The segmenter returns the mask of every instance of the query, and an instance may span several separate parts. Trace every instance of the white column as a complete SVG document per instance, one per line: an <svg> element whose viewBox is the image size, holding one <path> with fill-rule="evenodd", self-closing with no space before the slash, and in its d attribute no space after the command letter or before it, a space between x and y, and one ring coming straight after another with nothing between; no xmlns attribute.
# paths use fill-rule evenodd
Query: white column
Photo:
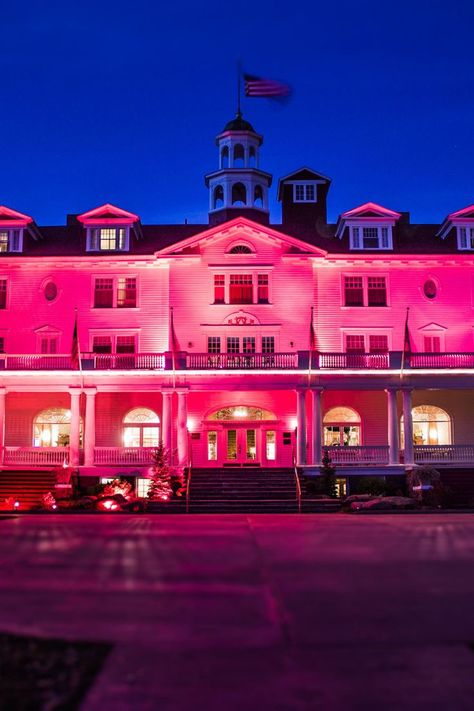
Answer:
<svg viewBox="0 0 474 711"><path fill-rule="evenodd" d="M5 436L5 412L6 388L0 388L0 463L3 463L3 455Z"/></svg>
<svg viewBox="0 0 474 711"><path fill-rule="evenodd" d="M306 390L296 390L297 398L297 437L296 458L298 467L306 463L306 415L305 400Z"/></svg>
<svg viewBox="0 0 474 711"><path fill-rule="evenodd" d="M413 433L412 412L412 390L406 388L403 392L403 405L404 427L404 461L405 465L414 465Z"/></svg>
<svg viewBox="0 0 474 711"><path fill-rule="evenodd" d="M188 462L188 442L187 419L187 400L188 390L178 391L178 401L177 424L177 441L178 463L181 467L187 466Z"/></svg>
<svg viewBox="0 0 474 711"><path fill-rule="evenodd" d="M95 436L95 404L96 388L89 388L85 390L86 394L85 419L84 446L84 462L85 466L94 466Z"/></svg>
<svg viewBox="0 0 474 711"><path fill-rule="evenodd" d="M171 403L172 391L162 391L162 412L161 435L161 439L165 447L169 454L169 460L171 463L171 447L172 443L171 436Z"/></svg>
<svg viewBox="0 0 474 711"><path fill-rule="evenodd" d="M77 388L71 388L70 390L71 406L70 404L71 414L70 436L69 453L69 463L71 467L78 467L80 462L79 456L80 450L80 397L81 391Z"/></svg>
<svg viewBox="0 0 474 711"><path fill-rule="evenodd" d="M399 430L398 425L397 398L397 391L394 389L390 389L386 391L387 393L388 419L388 433L389 455L389 464L399 464L399 439L398 434Z"/></svg>
<svg viewBox="0 0 474 711"><path fill-rule="evenodd" d="M319 465L321 464L322 452L322 416L321 397L322 393L320 389L311 389L312 405L313 414L312 421L312 463Z"/></svg>

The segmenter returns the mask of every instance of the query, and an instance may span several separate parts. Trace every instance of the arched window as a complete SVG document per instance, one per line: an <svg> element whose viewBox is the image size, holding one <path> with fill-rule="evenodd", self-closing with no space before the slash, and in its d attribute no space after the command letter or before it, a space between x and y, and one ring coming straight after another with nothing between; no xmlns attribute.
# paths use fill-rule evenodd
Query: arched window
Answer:
<svg viewBox="0 0 474 711"><path fill-rule="evenodd" d="M250 146L249 151L249 167L256 167L256 150L254 146Z"/></svg>
<svg viewBox="0 0 474 711"><path fill-rule="evenodd" d="M270 411L260 408L239 405L222 408L210 414L207 419L212 420L229 420L240 421L249 420L253 421L260 420L276 420L275 414Z"/></svg>
<svg viewBox="0 0 474 711"><path fill-rule="evenodd" d="M123 424L123 442L125 447L156 447L159 443L159 417L155 412L147 408L138 407L132 410L124 417Z"/></svg>
<svg viewBox="0 0 474 711"><path fill-rule="evenodd" d="M252 253L252 249L248 246L243 244L239 244L234 246L229 250L230 255L231 254L250 254Z"/></svg>
<svg viewBox="0 0 474 711"><path fill-rule="evenodd" d="M244 184L239 182L240 183L235 183L232 187L232 205L242 205L242 206L246 205L246 189Z"/></svg>
<svg viewBox="0 0 474 711"><path fill-rule="evenodd" d="M213 209L217 209L223 207L224 203L224 197L223 186L219 185L215 187L213 195Z"/></svg>
<svg viewBox="0 0 474 711"><path fill-rule="evenodd" d="M360 429L360 416L353 409L342 406L330 409L324 416L324 446L359 446L361 442Z"/></svg>
<svg viewBox="0 0 474 711"><path fill-rule="evenodd" d="M233 167L244 167L244 159L245 153L243 144L237 144L234 146L233 159Z"/></svg>
<svg viewBox="0 0 474 711"><path fill-rule="evenodd" d="M451 419L448 413L439 407L430 405L422 405L412 408L413 436L413 441L415 445L449 445L452 443L451 430ZM404 419L402 414L400 422L401 429L400 434L400 440L401 448L404 448Z"/></svg>
<svg viewBox="0 0 474 711"><path fill-rule="evenodd" d="M263 208L263 191L262 186L258 185L256 185L254 191L254 206L256 207Z"/></svg>
<svg viewBox="0 0 474 711"><path fill-rule="evenodd" d="M69 447L70 439L71 411L65 408L49 408L42 411L35 417L33 425L33 446L38 447ZM80 433L80 438L82 442L82 424L81 422Z"/></svg>
<svg viewBox="0 0 474 711"><path fill-rule="evenodd" d="M224 146L221 152L221 169L225 169L229 167L229 150L228 146Z"/></svg>

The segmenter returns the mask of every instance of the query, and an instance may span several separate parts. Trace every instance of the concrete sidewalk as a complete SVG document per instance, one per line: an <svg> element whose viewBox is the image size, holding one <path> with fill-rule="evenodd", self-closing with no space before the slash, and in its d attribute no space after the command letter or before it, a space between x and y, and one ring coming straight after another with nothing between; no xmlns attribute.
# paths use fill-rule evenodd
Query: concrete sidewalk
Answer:
<svg viewBox="0 0 474 711"><path fill-rule="evenodd" d="M87 711L157 709L220 709L385 709L472 709L474 694L474 614L474 515L437 514L429 516L266 515L166 516L25 516L0 521L0 631L70 639L106 641L115 645L82 707Z"/></svg>

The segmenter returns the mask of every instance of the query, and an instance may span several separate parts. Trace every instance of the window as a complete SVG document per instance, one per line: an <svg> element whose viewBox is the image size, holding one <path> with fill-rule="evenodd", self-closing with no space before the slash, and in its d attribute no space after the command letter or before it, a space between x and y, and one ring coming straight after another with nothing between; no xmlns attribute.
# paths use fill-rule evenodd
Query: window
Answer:
<svg viewBox="0 0 474 711"><path fill-rule="evenodd" d="M243 353L248 354L252 354L256 352L255 343L255 337L243 337Z"/></svg>
<svg viewBox="0 0 474 711"><path fill-rule="evenodd" d="M347 407L334 407L327 412L324 417L324 446L359 446L361 441L360 432L360 417L355 411Z"/></svg>
<svg viewBox="0 0 474 711"><path fill-rule="evenodd" d="M464 250L474 250L474 227L466 226L457 228L458 242L458 248Z"/></svg>
<svg viewBox="0 0 474 711"><path fill-rule="evenodd" d="M252 274L230 274L229 299L229 304L249 304L253 303L253 289Z"/></svg>
<svg viewBox="0 0 474 711"><path fill-rule="evenodd" d="M17 229L12 229L10 230L0 230L0 253L13 252L22 252L23 230Z"/></svg>
<svg viewBox="0 0 474 711"><path fill-rule="evenodd" d="M429 279L424 282L423 288L423 293L427 299L432 300L436 298L437 294L437 284L433 279Z"/></svg>
<svg viewBox="0 0 474 711"><path fill-rule="evenodd" d="M96 277L94 283L94 308L135 308L137 305L137 279L134 277Z"/></svg>
<svg viewBox="0 0 474 711"><path fill-rule="evenodd" d="M362 333L356 334L350 333L346 333L344 339L345 353L364 354L367 352L371 354L384 354L388 353L389 347L387 334L380 334Z"/></svg>
<svg viewBox="0 0 474 711"><path fill-rule="evenodd" d="M265 437L266 459L269 461L274 461L276 458L276 431L272 430L267 430L265 433Z"/></svg>
<svg viewBox="0 0 474 711"><path fill-rule="evenodd" d="M118 335L111 333L105 333L101 334L94 334L92 338L92 351L97 354L109 354L113 353L122 354L133 354L137 352L136 344L137 346L136 334L124 334Z"/></svg>
<svg viewBox="0 0 474 711"><path fill-rule="evenodd" d="M58 292L58 290L56 285L53 281L49 281L45 284L44 289L44 293L45 299L49 302L51 302L55 300L57 296Z"/></svg>
<svg viewBox="0 0 474 711"><path fill-rule="evenodd" d="M350 229L350 245L351 249L392 249L392 230L391 226L373 226L352 226Z"/></svg>
<svg viewBox="0 0 474 711"><path fill-rule="evenodd" d="M93 353L112 353L112 340L111 336L93 336Z"/></svg>
<svg viewBox="0 0 474 711"><path fill-rule="evenodd" d="M424 335L424 353L437 353L441 352L441 336L428 336Z"/></svg>
<svg viewBox="0 0 474 711"><path fill-rule="evenodd" d="M102 228L90 228L88 231L88 251L124 251L128 249L129 233L127 227L106 227Z"/></svg>
<svg viewBox="0 0 474 711"><path fill-rule="evenodd" d="M376 307L383 307L387 306L387 284L386 277L382 276L373 277L373 276L366 277L358 276L345 276L343 284L344 290L344 306L359 307L365 306Z"/></svg>
<svg viewBox="0 0 474 711"><path fill-rule="evenodd" d="M40 350L41 354L56 354L58 351L58 340L57 336L51 335L45 335L40 337Z"/></svg>
<svg viewBox="0 0 474 711"><path fill-rule="evenodd" d="M116 353L118 354L123 353L121 354L128 353L135 353L135 336L131 335L125 336L117 336L116 341Z"/></svg>
<svg viewBox="0 0 474 711"><path fill-rule="evenodd" d="M252 249L248 246L247 245L239 244L240 245L236 245L229 250L229 254L250 254L252 253Z"/></svg>
<svg viewBox="0 0 474 711"><path fill-rule="evenodd" d="M262 336L262 353L274 353L275 351L275 337L273 336Z"/></svg>
<svg viewBox="0 0 474 711"><path fill-rule="evenodd" d="M147 498L149 489L151 484L151 479L139 477L136 480L136 494L138 498Z"/></svg>
<svg viewBox="0 0 474 711"><path fill-rule="evenodd" d="M413 443L416 445L450 445L452 442L451 427L451 419L448 413L439 407L432 405L421 405L412 408L413 436ZM400 421L400 445L403 450L404 447L404 431L403 414Z"/></svg>
<svg viewBox="0 0 474 711"><path fill-rule="evenodd" d="M240 341L239 337L235 337L231 336L233 337L227 337L227 353L239 354L240 350L240 344L239 346Z"/></svg>
<svg viewBox="0 0 474 711"><path fill-rule="evenodd" d="M295 183L293 186L293 198L294 202L316 202L316 183Z"/></svg>
<svg viewBox="0 0 474 711"><path fill-rule="evenodd" d="M207 338L208 342L208 353L217 353L217 354L221 352L221 338L219 337L211 336Z"/></svg>
<svg viewBox="0 0 474 711"><path fill-rule="evenodd" d="M0 279L0 309L6 309L7 301L7 280L5 279Z"/></svg>
<svg viewBox="0 0 474 711"><path fill-rule="evenodd" d="M5 353L5 339L4 337L0 337L0 353Z"/></svg>
<svg viewBox="0 0 474 711"><path fill-rule="evenodd" d="M139 407L132 410L124 417L123 424L123 443L125 447L156 447L159 443L159 417L155 412L147 408Z"/></svg>
<svg viewBox="0 0 474 711"><path fill-rule="evenodd" d="M365 353L365 343L363 335L346 335L346 353L354 353L361 354Z"/></svg>
<svg viewBox="0 0 474 711"><path fill-rule="evenodd" d="M369 337L369 352L375 354L384 354L388 352L388 337L385 335L380 335L371 334Z"/></svg>
<svg viewBox="0 0 474 711"><path fill-rule="evenodd" d="M207 431L207 441L208 461L217 461L217 431Z"/></svg>
<svg viewBox="0 0 474 711"><path fill-rule="evenodd" d="M214 304L221 304L225 303L225 275L214 275Z"/></svg>
<svg viewBox="0 0 474 711"><path fill-rule="evenodd" d="M38 447L68 447L70 438L71 412L64 408L57 408L53 407L38 413L33 422L33 446ZM80 441L82 445L82 419L80 422Z"/></svg>
<svg viewBox="0 0 474 711"><path fill-rule="evenodd" d="M257 302L260 304L264 303L265 304L269 304L269 281L268 274L258 274L258 279Z"/></svg>

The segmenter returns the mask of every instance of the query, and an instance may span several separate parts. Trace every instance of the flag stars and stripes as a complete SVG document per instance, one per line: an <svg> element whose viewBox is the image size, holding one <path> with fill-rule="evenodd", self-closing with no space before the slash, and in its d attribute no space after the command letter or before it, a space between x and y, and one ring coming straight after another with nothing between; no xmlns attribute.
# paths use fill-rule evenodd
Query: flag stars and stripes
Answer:
<svg viewBox="0 0 474 711"><path fill-rule="evenodd" d="M267 79L247 74L244 74L245 88L245 95L249 97L266 97L270 98L275 97L286 97L290 95L291 89L289 85L275 80Z"/></svg>

